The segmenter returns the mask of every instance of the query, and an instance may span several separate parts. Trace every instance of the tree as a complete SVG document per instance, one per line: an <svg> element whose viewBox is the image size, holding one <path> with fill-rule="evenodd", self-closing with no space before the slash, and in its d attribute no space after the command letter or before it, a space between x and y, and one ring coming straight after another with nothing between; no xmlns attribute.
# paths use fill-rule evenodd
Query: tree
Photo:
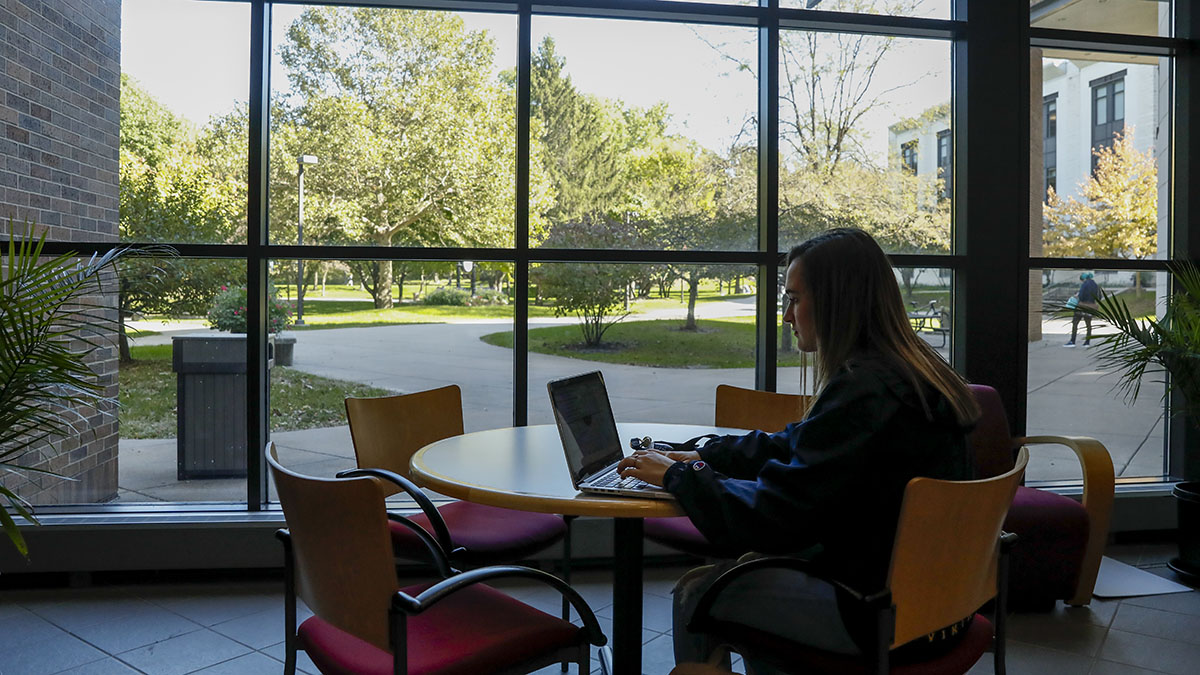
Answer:
<svg viewBox="0 0 1200 675"><path fill-rule="evenodd" d="M1151 151L1140 152L1134 147L1132 127L1116 135L1111 146L1096 150L1096 169L1079 185L1083 200L1068 197L1064 200L1052 189L1048 190L1047 201L1043 209L1044 224L1043 239L1046 255L1069 257L1101 257L1142 259L1157 253L1158 216L1157 203L1157 167Z"/></svg>
<svg viewBox="0 0 1200 675"><path fill-rule="evenodd" d="M307 10L289 28L280 52L291 87L276 125L283 170L272 173L272 198L280 210L274 231L286 232L295 202L295 155L316 154L322 162L306 175L306 235L311 217L357 243L418 246L511 246L515 193L515 96L491 74L494 45L485 32L465 30L461 17L443 12L322 7ZM393 270L389 262L378 262L370 276L376 308L390 307ZM538 231L537 217L549 204L548 186L539 170L531 168L531 230Z"/></svg>
<svg viewBox="0 0 1200 675"><path fill-rule="evenodd" d="M613 325L627 316L628 312L621 309L633 266L607 263L547 263L532 269L530 273L531 282L538 284L538 293L555 299L555 316L575 315L580 321L580 327L585 346L594 347L599 345L605 332ZM591 223L566 223L555 225L544 245L555 248L632 248L636 238L636 229L619 222L609 221L603 224Z"/></svg>
<svg viewBox="0 0 1200 675"><path fill-rule="evenodd" d="M235 180L215 178L197 152L192 129L123 74L121 104L122 129L119 152L119 229L122 242L155 242L222 243L232 240L244 218L244 193ZM244 276L237 261L182 260L175 258L130 257L118 264L120 281L119 310L120 323L119 348L121 362L132 361L125 325L126 319L137 314L154 313L173 317L205 314L212 299L223 284L237 283Z"/></svg>

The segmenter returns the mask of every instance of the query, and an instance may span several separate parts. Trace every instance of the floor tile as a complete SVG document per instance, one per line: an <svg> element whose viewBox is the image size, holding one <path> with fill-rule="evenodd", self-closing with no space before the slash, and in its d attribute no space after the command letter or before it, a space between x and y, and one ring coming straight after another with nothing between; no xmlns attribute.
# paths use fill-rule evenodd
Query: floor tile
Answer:
<svg viewBox="0 0 1200 675"><path fill-rule="evenodd" d="M1184 593L1177 593L1129 598L1125 599L1122 603L1180 613L1190 614L1200 616L1200 592L1193 591Z"/></svg>
<svg viewBox="0 0 1200 675"><path fill-rule="evenodd" d="M277 607L263 612L249 615L211 626L212 630L254 649L262 649L278 642L285 636L284 629L284 614L281 600Z"/></svg>
<svg viewBox="0 0 1200 675"><path fill-rule="evenodd" d="M77 631L100 624L111 623L144 612L154 610L154 606L137 597L109 597L89 593L80 597L65 596L60 603L40 603L32 606L30 610L47 620L69 631Z"/></svg>
<svg viewBox="0 0 1200 675"><path fill-rule="evenodd" d="M48 675L106 658L105 653L68 634L62 634L54 639L18 644L5 649L0 657L0 672L24 675Z"/></svg>
<svg viewBox="0 0 1200 675"><path fill-rule="evenodd" d="M251 652L249 653L197 671L195 675L258 675L264 673L278 672L281 667L280 663L260 652Z"/></svg>
<svg viewBox="0 0 1200 675"><path fill-rule="evenodd" d="M4 652L22 645L32 644L57 638L62 638L66 633L56 626L27 610L22 608L0 619L0 653Z"/></svg>
<svg viewBox="0 0 1200 675"><path fill-rule="evenodd" d="M1107 628L1093 624L1085 612L1070 611L1060 608L1048 613L1015 614L1008 619L1009 639L1035 645L1048 647L1089 657L1095 656L1104 640Z"/></svg>
<svg viewBox="0 0 1200 675"><path fill-rule="evenodd" d="M319 670L304 651L299 651L297 654L296 665L297 671L309 675L320 675ZM259 651L272 658L280 664L281 669L285 659L285 647L283 641Z"/></svg>
<svg viewBox="0 0 1200 675"><path fill-rule="evenodd" d="M1113 629L1171 640L1196 644L1200 644L1200 616L1190 615L1150 608L1126 603L1121 606L1112 625Z"/></svg>
<svg viewBox="0 0 1200 675"><path fill-rule="evenodd" d="M155 675L181 675L205 668L237 657L252 651L245 646L207 629L202 629L120 654L121 659L139 669Z"/></svg>
<svg viewBox="0 0 1200 675"><path fill-rule="evenodd" d="M108 657L97 661L93 661L58 673L58 675L138 675L139 671L113 657Z"/></svg>
<svg viewBox="0 0 1200 675"><path fill-rule="evenodd" d="M197 592L193 590L186 594L181 593L147 598L148 601L176 613L204 626L211 626L248 615L262 612L282 606L283 598L282 587L275 594L266 594L257 590L249 591L232 591L220 594L221 602L215 604L212 600L212 593Z"/></svg>
<svg viewBox="0 0 1200 675"><path fill-rule="evenodd" d="M198 624L167 610L147 604L146 609L112 621L93 624L72 630L75 635L100 649L114 655L134 649L146 646L201 629Z"/></svg>
<svg viewBox="0 0 1200 675"><path fill-rule="evenodd" d="M1099 660L1095 662L1089 675L1161 675L1161 671L1157 671L1104 660Z"/></svg>
<svg viewBox="0 0 1200 675"><path fill-rule="evenodd" d="M1181 675L1194 675L1200 662L1200 646L1112 629L1109 633L1101 650L1100 657L1105 660Z"/></svg>

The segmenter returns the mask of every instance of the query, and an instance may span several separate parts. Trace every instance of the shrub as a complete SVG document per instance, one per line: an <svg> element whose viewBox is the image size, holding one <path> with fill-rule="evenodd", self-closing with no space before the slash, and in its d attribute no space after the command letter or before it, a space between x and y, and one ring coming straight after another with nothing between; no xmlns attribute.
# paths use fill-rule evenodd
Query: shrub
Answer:
<svg viewBox="0 0 1200 675"><path fill-rule="evenodd" d="M470 304L473 306L496 305L507 305L510 301L509 297L503 292L488 289L479 291L476 296L471 299Z"/></svg>
<svg viewBox="0 0 1200 675"><path fill-rule="evenodd" d="M247 291L245 287L232 288L223 286L221 291L217 293L207 314L208 324L218 330L236 333L246 333ZM268 331L275 334L292 324L292 312L289 304L278 298L275 287L269 286L270 295L268 305Z"/></svg>
<svg viewBox="0 0 1200 675"><path fill-rule="evenodd" d="M423 304L432 305L469 306L470 302L470 298L469 293L460 289L446 287L433 290L426 294L422 301Z"/></svg>

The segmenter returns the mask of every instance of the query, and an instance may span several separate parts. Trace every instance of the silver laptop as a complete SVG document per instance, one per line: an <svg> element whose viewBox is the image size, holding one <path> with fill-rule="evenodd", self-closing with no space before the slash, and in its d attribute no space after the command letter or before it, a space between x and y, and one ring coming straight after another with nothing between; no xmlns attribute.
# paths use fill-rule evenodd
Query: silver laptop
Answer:
<svg viewBox="0 0 1200 675"><path fill-rule="evenodd" d="M617 473L616 465L624 456L607 392L600 371L595 371L568 378L548 382L547 386L554 415L561 438L574 487L581 492L611 494L659 499L673 499L672 495L661 488L632 477L623 478Z"/></svg>

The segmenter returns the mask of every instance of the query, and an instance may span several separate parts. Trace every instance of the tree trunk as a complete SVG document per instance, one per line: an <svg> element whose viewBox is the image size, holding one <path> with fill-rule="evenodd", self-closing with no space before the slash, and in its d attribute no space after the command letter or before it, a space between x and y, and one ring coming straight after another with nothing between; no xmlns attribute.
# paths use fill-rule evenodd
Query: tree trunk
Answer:
<svg viewBox="0 0 1200 675"><path fill-rule="evenodd" d="M691 270L688 275L688 310L684 330L689 330L694 331L698 329L695 317L695 307L698 295L698 290L700 278L700 273L696 270Z"/></svg>
<svg viewBox="0 0 1200 675"><path fill-rule="evenodd" d="M119 364L129 364L134 362L130 350L129 339L126 332L125 313L118 310L119 322L119 331L118 335L119 353Z"/></svg>
<svg viewBox="0 0 1200 675"><path fill-rule="evenodd" d="M905 292L905 300L911 302L912 300L913 274L913 268L900 268L901 276Z"/></svg>
<svg viewBox="0 0 1200 675"><path fill-rule="evenodd" d="M377 261L373 263L375 270L375 286L373 290L374 309L389 309L393 307L392 283L393 279L392 261Z"/></svg>

